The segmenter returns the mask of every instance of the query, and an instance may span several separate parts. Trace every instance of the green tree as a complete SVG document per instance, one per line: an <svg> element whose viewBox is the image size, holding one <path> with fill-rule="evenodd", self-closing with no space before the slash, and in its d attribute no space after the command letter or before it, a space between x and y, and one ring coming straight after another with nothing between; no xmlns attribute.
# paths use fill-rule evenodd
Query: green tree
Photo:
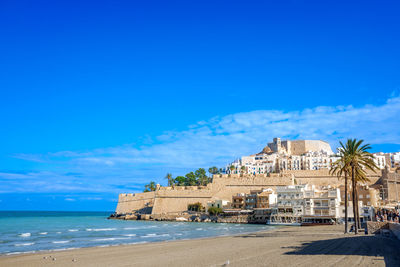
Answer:
<svg viewBox="0 0 400 267"><path fill-rule="evenodd" d="M199 169L195 171L195 175L197 180L200 186L201 185L207 185L208 181L208 177L207 177L205 169L201 168L199 168Z"/></svg>
<svg viewBox="0 0 400 267"><path fill-rule="evenodd" d="M166 178L168 182L168 186L172 186L174 182L174 180L171 173L167 173L166 177L164 178Z"/></svg>
<svg viewBox="0 0 400 267"><path fill-rule="evenodd" d="M246 167L245 166L241 166L241 172L242 174L245 173Z"/></svg>
<svg viewBox="0 0 400 267"><path fill-rule="evenodd" d="M149 184L145 185L145 189L144 192L146 192L155 191L156 189L156 185L154 181L151 181Z"/></svg>
<svg viewBox="0 0 400 267"><path fill-rule="evenodd" d="M183 176L177 176L174 180L176 185L177 184L179 186L184 186L186 182L186 178Z"/></svg>
<svg viewBox="0 0 400 267"><path fill-rule="evenodd" d="M358 182L364 182L368 181L368 179L365 170L376 171L378 168L374 162L372 154L366 150L372 149L369 144L363 144L364 140L348 139L346 145L346 152L348 156L348 161L351 170L352 188L353 211L355 220L355 234L357 234L360 223L359 222L358 202L357 185Z"/></svg>
<svg viewBox="0 0 400 267"><path fill-rule="evenodd" d="M191 186L195 186L197 184L196 175L192 172L185 174L186 182L185 180L185 185Z"/></svg>
<svg viewBox="0 0 400 267"><path fill-rule="evenodd" d="M188 209L189 211L193 211L200 212L205 210L205 209L201 203L199 202L197 202L193 204L188 204Z"/></svg>
<svg viewBox="0 0 400 267"><path fill-rule="evenodd" d="M224 211L220 208L215 207L211 207L209 208L208 209L208 213L211 215L217 215L223 212Z"/></svg>
<svg viewBox="0 0 400 267"><path fill-rule="evenodd" d="M232 164L229 168L231 172L232 174L235 169L235 166L233 165Z"/></svg>
<svg viewBox="0 0 400 267"><path fill-rule="evenodd" d="M219 173L219 171L217 167L213 166L214 167L210 167L208 170L208 172L211 174L209 175L214 175Z"/></svg>

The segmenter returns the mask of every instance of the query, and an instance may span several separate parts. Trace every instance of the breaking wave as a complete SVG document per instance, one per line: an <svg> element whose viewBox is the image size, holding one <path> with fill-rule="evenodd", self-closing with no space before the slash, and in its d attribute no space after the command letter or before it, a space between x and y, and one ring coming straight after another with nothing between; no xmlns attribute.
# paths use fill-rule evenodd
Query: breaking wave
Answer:
<svg viewBox="0 0 400 267"><path fill-rule="evenodd" d="M22 237L30 237L31 235L31 233L23 233L18 236Z"/></svg>
<svg viewBox="0 0 400 267"><path fill-rule="evenodd" d="M54 241L51 243L57 244L61 244L68 243L71 241L67 240L64 240L60 241Z"/></svg>
<svg viewBox="0 0 400 267"><path fill-rule="evenodd" d="M88 231L113 231L117 229L115 228L101 228L95 229L89 228L85 230Z"/></svg>
<svg viewBox="0 0 400 267"><path fill-rule="evenodd" d="M13 246L18 246L16 247L21 246L29 246L34 244L36 243L33 242L29 243L18 243Z"/></svg>

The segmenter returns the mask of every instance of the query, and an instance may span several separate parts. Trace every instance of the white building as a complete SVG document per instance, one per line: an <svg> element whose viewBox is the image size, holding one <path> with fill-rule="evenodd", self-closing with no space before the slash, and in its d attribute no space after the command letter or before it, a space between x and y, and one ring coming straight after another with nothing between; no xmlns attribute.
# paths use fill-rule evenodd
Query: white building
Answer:
<svg viewBox="0 0 400 267"><path fill-rule="evenodd" d="M373 153L374 161L376 165L377 165L379 169L384 169L386 165L386 158L385 153L380 152L378 153Z"/></svg>
<svg viewBox="0 0 400 267"><path fill-rule="evenodd" d="M329 169L330 167L338 158L332 151L328 143L323 141L315 140L283 141L281 142L279 138L274 138L274 142L269 144L259 153L248 156L244 156L228 165L226 168L226 173L259 174L264 174L283 171L284 170L310 170Z"/></svg>
<svg viewBox="0 0 400 267"><path fill-rule="evenodd" d="M220 208L222 208L220 209L225 208L230 205L230 201L226 200L223 200L218 199L211 201L207 202L207 210L212 207Z"/></svg>
<svg viewBox="0 0 400 267"><path fill-rule="evenodd" d="M273 220L275 222L284 222L308 224L329 224L333 221L337 221L340 217L340 206L341 200L339 188L331 188L327 187L318 189L313 185L292 185L290 186L278 186L276 190L277 194L277 214Z"/></svg>
<svg viewBox="0 0 400 267"><path fill-rule="evenodd" d="M305 193L303 223L328 223L332 220L337 221L340 217L340 204L341 200L339 188L331 189L333 188L322 188L321 190L317 190L314 188L309 189L311 190L306 190Z"/></svg>
<svg viewBox="0 0 400 267"><path fill-rule="evenodd" d="M285 209L285 212L291 213L295 216L303 216L305 191L311 188L314 188L314 186L304 185L290 185L288 186L277 186L276 190L277 198L277 209Z"/></svg>

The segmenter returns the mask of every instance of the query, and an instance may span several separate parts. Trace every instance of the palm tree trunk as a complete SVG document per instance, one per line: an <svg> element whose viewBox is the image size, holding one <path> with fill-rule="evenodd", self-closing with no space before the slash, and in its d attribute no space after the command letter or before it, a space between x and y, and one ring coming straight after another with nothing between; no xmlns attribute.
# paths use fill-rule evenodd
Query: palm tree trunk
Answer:
<svg viewBox="0 0 400 267"><path fill-rule="evenodd" d="M361 224L359 212L359 197L357 187L357 180L356 182L356 202L357 208L356 206L357 218L358 228L361 229Z"/></svg>
<svg viewBox="0 0 400 267"><path fill-rule="evenodd" d="M345 170L345 233L348 233L348 184L347 186L348 182L347 172Z"/></svg>
<svg viewBox="0 0 400 267"><path fill-rule="evenodd" d="M358 234L357 221L356 203L355 188L355 169L353 165L352 167L352 194L353 208L354 226L354 230L355 234Z"/></svg>
<svg viewBox="0 0 400 267"><path fill-rule="evenodd" d="M358 195L357 184L357 180L355 183L354 189L355 188L354 192L355 190L356 199L355 197L356 201L356 214L357 214L356 218L357 228L360 229L360 218L358 204Z"/></svg>

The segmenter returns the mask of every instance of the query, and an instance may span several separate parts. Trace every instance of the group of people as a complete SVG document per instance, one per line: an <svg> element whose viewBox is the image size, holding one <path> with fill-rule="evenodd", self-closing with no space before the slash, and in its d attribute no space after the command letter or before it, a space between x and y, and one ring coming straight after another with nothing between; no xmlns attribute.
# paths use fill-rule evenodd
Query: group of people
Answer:
<svg viewBox="0 0 400 267"><path fill-rule="evenodd" d="M375 214L375 217L376 221L385 222L394 222L398 223L400 222L399 211L400 210L396 209L391 210L382 208L383 209L378 209Z"/></svg>

